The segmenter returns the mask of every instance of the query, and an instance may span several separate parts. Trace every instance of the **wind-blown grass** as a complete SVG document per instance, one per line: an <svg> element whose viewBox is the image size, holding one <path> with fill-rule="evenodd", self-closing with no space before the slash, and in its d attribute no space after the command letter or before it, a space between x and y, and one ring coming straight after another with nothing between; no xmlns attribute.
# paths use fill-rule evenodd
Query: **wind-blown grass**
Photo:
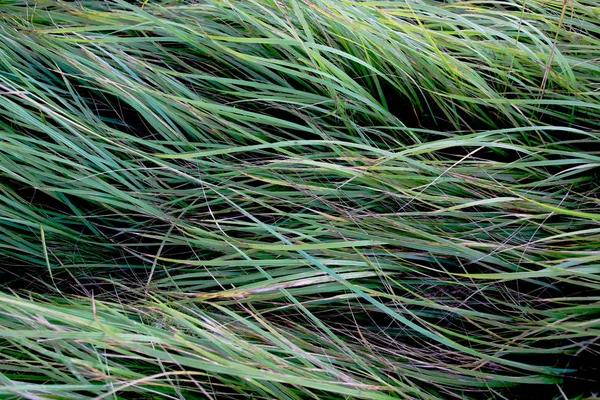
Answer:
<svg viewBox="0 0 600 400"><path fill-rule="evenodd" d="M533 386L540 396L592 396L600 331L600 216L596 182L600 163L600 8L592 1L367 2L341 1L162 1L130 4L120 1L41 2L3 1L0 17L0 256L3 279L0 297L0 393L3 398L278 398L363 398L367 399L514 398Z"/></svg>

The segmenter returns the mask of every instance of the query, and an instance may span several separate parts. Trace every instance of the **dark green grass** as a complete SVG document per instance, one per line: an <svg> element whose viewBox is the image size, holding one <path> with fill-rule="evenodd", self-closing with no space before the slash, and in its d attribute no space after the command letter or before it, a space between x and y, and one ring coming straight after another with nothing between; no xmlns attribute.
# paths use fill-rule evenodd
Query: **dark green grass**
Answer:
<svg viewBox="0 0 600 400"><path fill-rule="evenodd" d="M473 2L235 1L62 2L41 0L0 2L0 397L39 399L166 398L339 399L533 398L590 398L599 390L596 383L600 328L600 221L598 189L600 158L600 9L594 2L490 1Z"/></svg>

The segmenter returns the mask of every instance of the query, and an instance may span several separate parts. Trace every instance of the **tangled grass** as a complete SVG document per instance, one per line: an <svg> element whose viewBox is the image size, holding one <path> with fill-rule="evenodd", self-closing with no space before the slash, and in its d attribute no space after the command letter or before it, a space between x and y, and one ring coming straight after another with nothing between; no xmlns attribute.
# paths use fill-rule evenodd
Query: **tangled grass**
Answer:
<svg viewBox="0 0 600 400"><path fill-rule="evenodd" d="M0 9L0 397L36 399L207 398L293 399L592 398L597 391L600 320L600 225L598 177L600 162L600 6L593 0L369 1L315 0L93 1L3 0Z"/></svg>

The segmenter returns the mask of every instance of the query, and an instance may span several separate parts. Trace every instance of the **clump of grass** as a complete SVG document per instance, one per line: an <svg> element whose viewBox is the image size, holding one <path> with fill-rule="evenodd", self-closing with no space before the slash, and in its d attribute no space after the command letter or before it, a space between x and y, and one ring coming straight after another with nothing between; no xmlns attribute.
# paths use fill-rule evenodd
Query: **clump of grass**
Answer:
<svg viewBox="0 0 600 400"><path fill-rule="evenodd" d="M41 2L5 1L0 21L0 258L4 284L0 285L0 396L19 398L364 398L368 399L515 398L534 385L545 397L591 396L600 331L600 282L597 180L600 119L600 26L594 2L489 1L471 2L220 1L127 3L122 1Z"/></svg>

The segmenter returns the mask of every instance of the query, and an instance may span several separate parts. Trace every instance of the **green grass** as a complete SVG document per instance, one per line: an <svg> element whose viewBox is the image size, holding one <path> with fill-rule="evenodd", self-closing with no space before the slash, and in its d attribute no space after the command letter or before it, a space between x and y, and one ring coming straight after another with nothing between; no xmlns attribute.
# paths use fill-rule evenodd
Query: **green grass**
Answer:
<svg viewBox="0 0 600 400"><path fill-rule="evenodd" d="M0 2L0 398L55 399L199 398L216 399L431 399L530 398L581 399L596 396L600 331L600 221L598 187L600 156L600 8L595 1L455 1L227 0L125 2L120 0L67 2L5 0Z"/></svg>

